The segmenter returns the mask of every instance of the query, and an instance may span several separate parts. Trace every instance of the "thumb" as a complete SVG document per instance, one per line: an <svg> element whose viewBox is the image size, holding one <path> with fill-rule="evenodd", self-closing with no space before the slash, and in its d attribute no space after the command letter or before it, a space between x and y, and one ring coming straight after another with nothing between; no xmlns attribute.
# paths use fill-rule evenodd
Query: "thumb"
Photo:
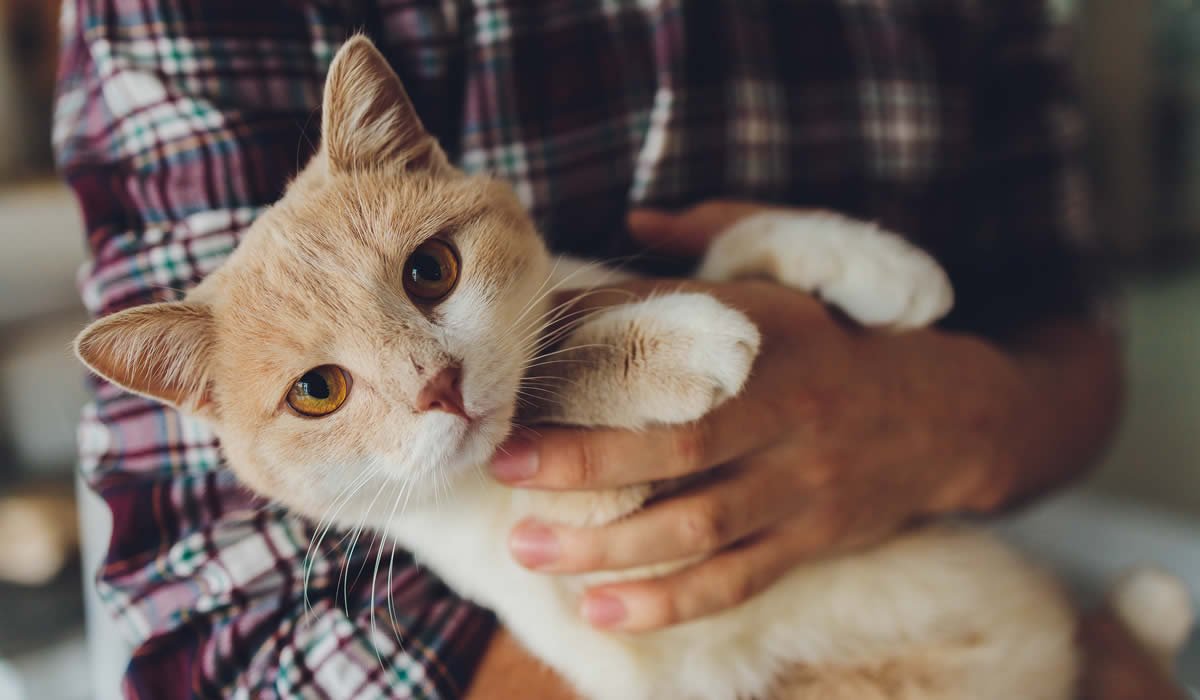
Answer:
<svg viewBox="0 0 1200 700"><path fill-rule="evenodd" d="M661 210L643 208L632 210L627 219L627 225L633 238L643 244L672 254L698 256L706 250L710 237L704 236L687 226L686 215L669 213Z"/></svg>
<svg viewBox="0 0 1200 700"><path fill-rule="evenodd" d="M629 215L627 224L633 237L641 243L676 254L698 256L704 253L713 239L738 220L769 208L761 204L734 200L714 200L674 213L651 209L635 209Z"/></svg>

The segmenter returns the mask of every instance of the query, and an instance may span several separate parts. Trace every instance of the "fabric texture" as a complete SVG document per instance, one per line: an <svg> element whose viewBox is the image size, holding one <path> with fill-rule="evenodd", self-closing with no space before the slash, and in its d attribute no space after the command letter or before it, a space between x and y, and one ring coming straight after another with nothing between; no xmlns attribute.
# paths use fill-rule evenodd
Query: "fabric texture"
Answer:
<svg viewBox="0 0 1200 700"><path fill-rule="evenodd" d="M622 224L631 205L681 207L719 196L834 209L902 231L943 260L958 291L958 308L947 325L998 335L1046 313L1081 312L1095 296L1084 184L1076 165L1081 131L1070 101L1061 43L1042 1L902 0L660 0L377 0L65 0L55 142L60 168L82 206L92 260L79 276L84 303L97 316L139 304L176 299L225 260L243 233L314 150L323 77L337 47L355 30L368 32L400 74L426 124L462 168L510 180L556 251L626 260L648 272L679 272L687 265L635 247ZM101 595L136 649L124 687L130 698L451 698L461 695L494 625L490 615L465 603L388 543L333 533L313 543L318 528L252 496L223 468L216 440L202 425L99 381L81 426L81 468L115 516L111 546L98 577Z"/></svg>

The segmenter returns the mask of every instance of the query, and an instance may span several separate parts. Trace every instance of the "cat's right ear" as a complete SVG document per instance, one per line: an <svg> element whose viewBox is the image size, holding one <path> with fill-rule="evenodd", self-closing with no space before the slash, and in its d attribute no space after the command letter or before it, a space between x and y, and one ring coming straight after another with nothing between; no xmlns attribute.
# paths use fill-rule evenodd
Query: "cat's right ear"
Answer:
<svg viewBox="0 0 1200 700"><path fill-rule="evenodd" d="M398 76L368 38L357 34L341 47L332 61L325 84L323 102L322 146L327 156L330 168L335 171L350 172L382 165L400 164L413 169L432 169L446 167L447 161L436 141L424 128Z"/></svg>
<svg viewBox="0 0 1200 700"><path fill-rule="evenodd" d="M149 397L200 417L211 417L213 411L208 370L213 347L213 321L211 311L206 305L189 302L170 302L135 307L100 319L88 326L75 341L76 356L93 372L128 391Z"/></svg>

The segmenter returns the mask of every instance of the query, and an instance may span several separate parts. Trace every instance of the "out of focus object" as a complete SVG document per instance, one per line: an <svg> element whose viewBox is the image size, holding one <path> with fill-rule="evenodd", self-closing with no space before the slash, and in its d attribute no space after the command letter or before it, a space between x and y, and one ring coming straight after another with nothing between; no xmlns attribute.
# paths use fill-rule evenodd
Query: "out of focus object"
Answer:
<svg viewBox="0 0 1200 700"><path fill-rule="evenodd" d="M1118 264L1117 273L1142 277L1189 267L1200 261L1200 0L1051 0L1055 17L1068 25L1075 58L1079 91L1089 132L1088 160L1094 196L1094 218L1105 249Z"/></svg>
<svg viewBox="0 0 1200 700"><path fill-rule="evenodd" d="M36 474L68 473L76 458L75 433L80 407L88 399L82 373L70 350L71 340L88 319L74 285L75 274L85 258L81 218L73 198L65 186L49 180L0 186L0 230L6 255L0 256L0 357L0 479Z"/></svg>
<svg viewBox="0 0 1200 700"><path fill-rule="evenodd" d="M51 581L78 557L79 534L74 494L74 483L69 480L58 480L50 482L27 484L0 496L0 581L28 586L43 585Z"/></svg>
<svg viewBox="0 0 1200 700"><path fill-rule="evenodd" d="M0 96L0 135L0 181L49 170L52 161L49 134L56 71L57 23L60 3L55 0L0 0Z"/></svg>
<svg viewBox="0 0 1200 700"><path fill-rule="evenodd" d="M1074 49L1078 89L1088 128L1088 162L1094 197L1092 218L1103 241L1103 248L1123 264L1122 274L1135 271L1165 248L1159 226L1149 224L1153 220L1155 168L1151 147L1154 140L1154 119L1151 105L1154 47L1157 41L1154 20L1160 0L1085 0L1078 2L1059 2L1060 18L1070 22L1068 34Z"/></svg>
<svg viewBox="0 0 1200 700"><path fill-rule="evenodd" d="M1195 625L1195 612L1190 593L1182 579L1157 566L1142 566L1125 572L1109 591L1109 604L1144 649L1152 654L1156 661L1169 670L1173 668L1178 652L1185 646Z"/></svg>
<svg viewBox="0 0 1200 700"><path fill-rule="evenodd" d="M77 271L86 258L82 218L70 191L58 181L47 179L13 184L0 188L0 224L3 228L5 256L0 261L0 325L32 321L49 314L82 308L74 282ZM0 138L0 145L12 139Z"/></svg>
<svg viewBox="0 0 1200 700"><path fill-rule="evenodd" d="M1184 259L1190 262L1200 251L1200 3L1193 0L1159 0L1152 5L1151 24L1153 35L1149 108L1153 117L1151 151L1153 169L1152 190L1154 194L1149 220L1157 240L1152 253L1156 262Z"/></svg>

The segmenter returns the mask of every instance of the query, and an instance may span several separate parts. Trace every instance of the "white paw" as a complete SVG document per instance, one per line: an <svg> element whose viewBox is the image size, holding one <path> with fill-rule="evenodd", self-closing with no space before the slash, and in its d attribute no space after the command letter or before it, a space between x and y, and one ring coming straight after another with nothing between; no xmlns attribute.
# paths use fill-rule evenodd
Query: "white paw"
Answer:
<svg viewBox="0 0 1200 700"><path fill-rule="evenodd" d="M573 420L620 427L638 427L652 423L682 423L700 418L721 403L740 392L749 375L761 341L758 330L745 315L702 293L672 293L613 308L588 321L564 344L564 348L612 348L589 353L587 367L575 366L571 379L593 387L586 407L566 407Z"/></svg>
<svg viewBox="0 0 1200 700"><path fill-rule="evenodd" d="M709 295L700 293L675 293L643 301L643 327L662 339L662 356L653 359L653 364L683 387L698 387L697 398L706 400L697 402L691 416L681 420L694 420L726 400L738 394L748 378L761 341L757 327L742 313L723 304Z"/></svg>
<svg viewBox="0 0 1200 700"><path fill-rule="evenodd" d="M875 225L829 212L767 212L740 221L714 240L697 276L714 281L751 277L765 277L817 295L836 306L862 325L888 327L896 330L926 326L947 314L953 303L953 291L943 268L930 256L898 235Z"/></svg>

